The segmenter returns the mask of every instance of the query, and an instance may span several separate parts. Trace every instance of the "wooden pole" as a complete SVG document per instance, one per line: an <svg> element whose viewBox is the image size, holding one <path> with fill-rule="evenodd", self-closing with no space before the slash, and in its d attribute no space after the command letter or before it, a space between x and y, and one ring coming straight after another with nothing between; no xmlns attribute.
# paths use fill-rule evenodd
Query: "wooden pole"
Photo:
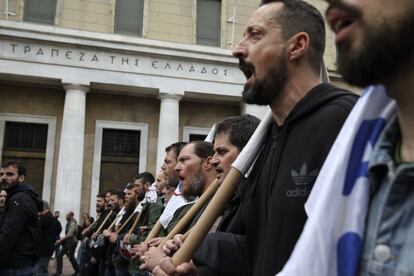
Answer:
<svg viewBox="0 0 414 276"><path fill-rule="evenodd" d="M107 229L107 230L111 231L113 227L114 227L116 222L116 217L114 220Z"/></svg>
<svg viewBox="0 0 414 276"><path fill-rule="evenodd" d="M102 229L109 218L113 212L111 209L110 211L107 216L106 216L104 220L100 226L95 233L95 234L99 234L102 230Z"/></svg>
<svg viewBox="0 0 414 276"><path fill-rule="evenodd" d="M143 212L142 210L137 216L133 224L128 233L130 236L136 228Z"/></svg>
<svg viewBox="0 0 414 276"><path fill-rule="evenodd" d="M119 234L129 222L132 218L135 213L133 212L127 219L120 227L116 232L116 234Z"/></svg>
<svg viewBox="0 0 414 276"><path fill-rule="evenodd" d="M218 189L216 195L214 196L196 224L192 228L186 240L172 258L172 262L176 266L191 259L191 257L198 247L214 223L217 218L223 211L227 202L231 199L238 186L242 176L238 170L232 167L231 169L223 182Z"/></svg>
<svg viewBox="0 0 414 276"><path fill-rule="evenodd" d="M152 239L158 237L161 232L163 229L163 227L160 221L158 220L145 240L145 242L147 242Z"/></svg>
<svg viewBox="0 0 414 276"><path fill-rule="evenodd" d="M98 219L95 219L97 220L93 220L95 221L91 224L84 230L83 231L87 230L85 231L88 232L91 228L93 226L97 223Z"/></svg>
<svg viewBox="0 0 414 276"><path fill-rule="evenodd" d="M181 219L177 224L168 234L162 241L159 245L158 247L161 248L165 243L167 241L171 239L177 234L181 233L184 229L184 228L188 226L195 216L199 211L207 202L207 201L213 197L217 190L219 186L217 179L215 179L209 186L205 192L202 195L193 205Z"/></svg>

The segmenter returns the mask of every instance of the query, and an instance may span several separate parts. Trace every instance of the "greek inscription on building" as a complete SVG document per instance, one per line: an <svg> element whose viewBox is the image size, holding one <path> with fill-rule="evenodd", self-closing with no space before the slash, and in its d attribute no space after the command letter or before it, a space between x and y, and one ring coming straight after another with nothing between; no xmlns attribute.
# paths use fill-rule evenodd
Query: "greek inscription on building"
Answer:
<svg viewBox="0 0 414 276"><path fill-rule="evenodd" d="M97 69L102 70L121 71L131 73L171 76L174 77L196 79L219 81L232 81L235 68L205 63L175 60L169 60L164 58L117 53L108 51L79 48L37 44L9 41L0 41L0 58L42 63L67 66L72 66Z"/></svg>

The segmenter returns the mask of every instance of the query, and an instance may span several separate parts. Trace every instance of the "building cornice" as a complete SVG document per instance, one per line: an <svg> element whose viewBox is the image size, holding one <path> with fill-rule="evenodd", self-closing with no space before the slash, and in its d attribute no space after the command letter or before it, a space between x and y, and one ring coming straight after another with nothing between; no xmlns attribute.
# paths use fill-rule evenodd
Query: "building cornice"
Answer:
<svg viewBox="0 0 414 276"><path fill-rule="evenodd" d="M78 45L84 45L90 47L98 47L103 49L123 51L169 57L173 56L183 59L193 59L231 64L236 65L238 61L231 54L231 50L222 48L162 41L143 38L109 33L92 32L31 23L0 20L0 35L33 40Z"/></svg>

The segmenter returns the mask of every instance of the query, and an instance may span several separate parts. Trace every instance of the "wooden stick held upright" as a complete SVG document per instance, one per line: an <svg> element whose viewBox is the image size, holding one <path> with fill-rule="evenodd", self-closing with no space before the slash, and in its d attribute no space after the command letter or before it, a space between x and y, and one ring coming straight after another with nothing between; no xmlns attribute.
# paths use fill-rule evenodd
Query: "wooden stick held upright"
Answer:
<svg viewBox="0 0 414 276"><path fill-rule="evenodd" d="M209 199L213 197L217 190L219 186L217 179L215 179L209 186L207 189L202 195L193 205L181 219L177 224L162 241L159 245L158 247L161 248L165 243L167 241L171 239L177 234L181 233L185 227L187 227L200 209L202 208Z"/></svg>
<svg viewBox="0 0 414 276"><path fill-rule="evenodd" d="M110 211L107 216L106 216L104 220L100 226L95 233L95 234L99 234L102 230L102 229L109 218L113 212L111 209Z"/></svg>
<svg viewBox="0 0 414 276"><path fill-rule="evenodd" d="M156 224L154 226L145 240L145 242L147 242L152 239L158 237L161 232L163 229L163 227L160 221L158 220Z"/></svg>
<svg viewBox="0 0 414 276"><path fill-rule="evenodd" d="M137 226L139 222L143 212L143 209L137 216L133 224L128 233L130 236L133 233Z"/></svg>
<svg viewBox="0 0 414 276"><path fill-rule="evenodd" d="M96 220L98 219L94 220L94 222L88 226L88 227L83 230L83 231L87 232L96 224L98 220Z"/></svg>
<svg viewBox="0 0 414 276"><path fill-rule="evenodd" d="M223 211L226 204L230 200L238 185L242 176L236 169L232 168L219 188L215 196L213 197L208 206L192 229L187 238L178 251L174 255L172 258L174 265L178 265L184 262L189 261L201 242L212 226L217 218Z"/></svg>
<svg viewBox="0 0 414 276"><path fill-rule="evenodd" d="M135 213L132 213L127 219L120 227L116 232L116 234L119 234L129 222L132 218Z"/></svg>
<svg viewBox="0 0 414 276"><path fill-rule="evenodd" d="M114 227L116 222L116 218L115 218L107 229L107 230L111 231L113 227Z"/></svg>

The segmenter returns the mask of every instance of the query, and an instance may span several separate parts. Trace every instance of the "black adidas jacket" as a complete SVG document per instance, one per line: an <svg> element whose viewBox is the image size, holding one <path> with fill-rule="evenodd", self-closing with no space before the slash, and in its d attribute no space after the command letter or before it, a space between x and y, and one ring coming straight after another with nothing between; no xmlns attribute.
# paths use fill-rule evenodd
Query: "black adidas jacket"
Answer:
<svg viewBox="0 0 414 276"><path fill-rule="evenodd" d="M193 257L196 264L201 266L199 270L200 275L254 275L261 276L274 275L281 270L289 257L300 234L307 218L304 209L304 205L318 173L342 125L358 97L351 93L337 88L329 84L320 84L314 88L294 107L283 126L279 127L274 123L270 126L266 139L265 145L248 180L240 186L241 202L235 218L223 232L211 233L207 235L197 253Z"/></svg>
<svg viewBox="0 0 414 276"><path fill-rule="evenodd" d="M244 223L246 244L245 253L248 275L266 276L275 274L281 270L288 259L300 235L307 218L304 208L305 203L327 155L344 122L356 101L357 96L328 84L320 84L312 89L292 110L281 127L274 123L269 128L263 149L248 180L247 184L241 192L241 218ZM326 185L335 185L335 183L326 183Z"/></svg>
<svg viewBox="0 0 414 276"><path fill-rule="evenodd" d="M13 190L8 193L6 200L6 210L2 222L0 222L0 268L17 268L27 266L34 266L39 257L41 242L40 224L38 214L43 208L43 203L33 189L31 185L27 184L18 184Z"/></svg>

